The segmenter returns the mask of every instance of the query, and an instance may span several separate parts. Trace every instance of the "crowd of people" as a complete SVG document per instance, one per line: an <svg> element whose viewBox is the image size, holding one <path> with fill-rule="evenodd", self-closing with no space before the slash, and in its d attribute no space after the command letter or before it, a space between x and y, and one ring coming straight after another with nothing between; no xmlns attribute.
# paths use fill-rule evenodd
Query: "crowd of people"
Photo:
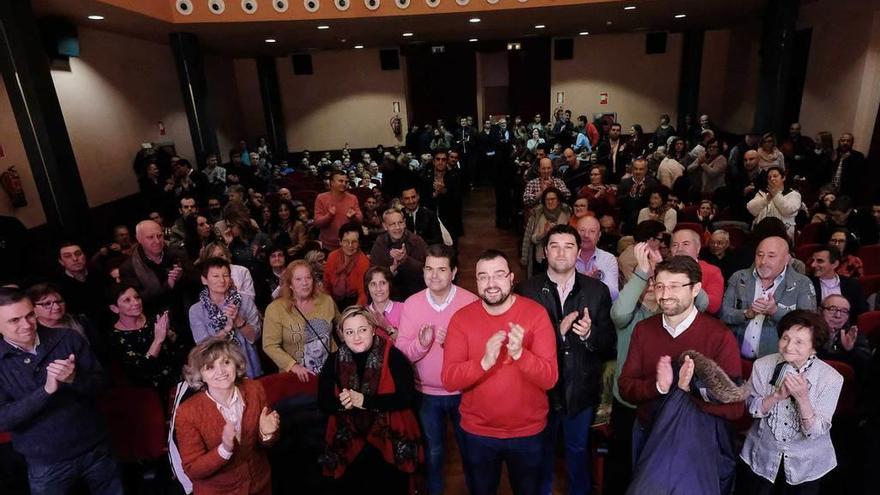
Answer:
<svg viewBox="0 0 880 495"><path fill-rule="evenodd" d="M877 296L862 291L860 247L879 243L880 203L857 185L867 167L850 134L840 135L836 148L826 131L808 139L796 122L784 138L751 132L740 138L721 132L706 114L676 130L664 114L650 136L639 126L589 119L559 108L551 120L493 117L477 129L471 117L411 128L403 148L295 154L294 164L260 140L252 152L242 140L224 164L210 154L201 168L161 148L144 148L133 161L143 204L133 226L115 225L105 243L72 238L57 244L55 277L38 277L38 266L0 289L0 431L10 431L19 462L6 451L1 472L11 487L24 468L31 493L64 493L80 479L94 493L123 493L123 486L95 400L109 384L149 388L164 399L181 395L181 381L191 392L167 411L182 485L199 493L269 493L282 466L271 466L268 453L285 431L258 378L278 372L317 388L311 399L327 420L321 465L326 491L346 494L369 486L387 493L444 493L444 459L452 447L460 451L465 484L472 494L496 494L504 464L515 494L550 494L557 471L557 445L562 445L567 493L592 493L597 425L607 425L604 493L818 493L837 464L831 427L844 385L858 391L857 415L869 446L880 420L874 402L880 375L873 342L856 325L859 315L878 308ZM521 233L520 258L512 259L481 232L465 232L463 198L489 182L495 190L495 226ZM460 281L457 249L463 236L480 236L484 250L475 261L475 280ZM798 260L808 233L813 248ZM446 445L449 427L457 446Z"/></svg>

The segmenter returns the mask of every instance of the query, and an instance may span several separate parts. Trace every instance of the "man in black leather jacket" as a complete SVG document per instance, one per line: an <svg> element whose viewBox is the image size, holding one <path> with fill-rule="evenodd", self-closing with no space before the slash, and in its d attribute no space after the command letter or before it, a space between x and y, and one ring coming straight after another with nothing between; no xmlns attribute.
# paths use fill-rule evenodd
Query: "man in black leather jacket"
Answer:
<svg viewBox="0 0 880 495"><path fill-rule="evenodd" d="M579 233L571 226L564 224L552 227L544 239L544 248L548 266L547 272L533 277L521 284L517 292L538 302L546 308L556 330L559 380L549 393L550 405L545 441L546 449L541 493L550 493L555 462L555 450L558 428L562 427L565 444L565 462L570 493L588 493L590 488L588 436L595 408L600 399L602 367L604 361L613 355L616 337L610 318L611 298L608 288L600 281L576 272L575 264L580 245Z"/></svg>

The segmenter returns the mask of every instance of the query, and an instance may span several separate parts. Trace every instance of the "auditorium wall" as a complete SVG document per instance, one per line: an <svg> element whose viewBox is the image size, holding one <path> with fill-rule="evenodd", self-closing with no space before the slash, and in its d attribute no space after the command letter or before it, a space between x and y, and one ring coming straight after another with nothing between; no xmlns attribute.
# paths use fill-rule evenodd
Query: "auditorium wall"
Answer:
<svg viewBox="0 0 880 495"><path fill-rule="evenodd" d="M591 115L598 112L616 112L625 130L634 123L640 123L648 133L655 128L660 114L668 113L675 122L682 47L682 35L675 33L669 35L665 54L645 55L645 33L626 33L582 36L574 38L574 57L570 60L551 60L551 112L557 105L557 92L564 92L563 108L572 109L574 117L580 114ZM608 104L600 104L600 93L608 93Z"/></svg>
<svg viewBox="0 0 880 495"><path fill-rule="evenodd" d="M234 73L238 96L237 101L241 111L239 121L243 129L245 139L250 143L255 143L259 137L267 135L266 126L262 103L256 62L254 58L234 59Z"/></svg>
<svg viewBox="0 0 880 495"><path fill-rule="evenodd" d="M0 173L5 172L9 167L14 165L21 179L28 204L24 207L18 208L13 208L9 196L0 191L0 215L17 217L28 229L45 223L46 219L33 177L29 163L16 122L3 79L0 77L0 147L4 156L0 156Z"/></svg>
<svg viewBox="0 0 880 495"><path fill-rule="evenodd" d="M141 40L107 32L79 27L81 57L70 59L70 71L54 70L52 75L89 204L93 207L138 192L137 182L132 170L133 157L143 142L173 142L181 156L194 157L193 149L172 53L168 45ZM160 134L158 122L164 123L165 135Z"/></svg>
<svg viewBox="0 0 880 495"><path fill-rule="evenodd" d="M407 127L407 115L405 85L405 57L400 58L401 70L384 71L379 67L379 49L361 49L357 50L312 52L313 75L294 75L290 57L276 59L284 115L288 148L292 151L338 149L347 141L352 148L370 148L382 143L385 147L402 143ZM393 114L392 104L399 101L404 130L399 139L393 134L389 122Z"/></svg>
<svg viewBox="0 0 880 495"><path fill-rule="evenodd" d="M855 137L855 148L865 153L869 149L880 101L880 85L877 78L880 73L880 3L855 0L821 0L801 5L798 28L812 28L811 44L801 109L801 123L804 131L813 135L822 129L831 132L836 142L841 133L852 132Z"/></svg>

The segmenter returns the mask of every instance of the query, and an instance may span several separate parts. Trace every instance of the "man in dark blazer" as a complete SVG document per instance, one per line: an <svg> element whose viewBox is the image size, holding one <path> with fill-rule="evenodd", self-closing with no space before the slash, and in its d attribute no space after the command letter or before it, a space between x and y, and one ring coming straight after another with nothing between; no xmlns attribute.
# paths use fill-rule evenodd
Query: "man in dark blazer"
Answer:
<svg viewBox="0 0 880 495"><path fill-rule="evenodd" d="M870 188L862 187L867 172L865 156L860 152L853 149L854 139L852 133L844 133L839 138L835 161L820 178L822 184L830 183L839 196L848 196L854 199L857 204L861 204Z"/></svg>
<svg viewBox="0 0 880 495"><path fill-rule="evenodd" d="M462 170L458 168L460 153L456 150L441 150L434 151L433 167L427 167L422 176L420 195L420 202L434 211L447 229L455 242L463 233L463 175Z"/></svg>
<svg viewBox="0 0 880 495"><path fill-rule="evenodd" d="M812 274L810 278L814 285L818 301L822 301L828 296L834 294L840 294L850 302L850 321L854 322L860 314L867 310L866 298L859 282L856 278L838 275L836 271L840 263L840 252L836 248L824 247L812 254L809 266Z"/></svg>
<svg viewBox="0 0 880 495"><path fill-rule="evenodd" d="M543 241L548 267L547 272L534 276L519 285L517 292L541 304L547 311L556 331L559 378L556 385L548 392L550 408L545 435L545 449L541 488L541 493L549 493L551 489L558 429L562 428L565 441L566 470L569 487L591 487L589 453L586 447L594 411L600 400L602 368L604 361L614 354L616 335L610 319L611 298L608 287L600 281L577 272L575 266L580 247L580 237L577 231L566 223L550 228Z"/></svg>
<svg viewBox="0 0 880 495"><path fill-rule="evenodd" d="M420 196L415 185L402 190L401 195L401 200L405 207L406 229L417 234L425 241L428 246L434 244L443 244L442 235L438 218L434 212L420 205Z"/></svg>
<svg viewBox="0 0 880 495"><path fill-rule="evenodd" d="M632 175L622 180L618 186L617 195L617 204L620 210L620 218L623 223L622 228L625 235L631 233L635 227L637 218L640 210L648 205L649 193L659 185L657 179L648 174L648 168L647 161L643 158L637 158L632 165Z"/></svg>

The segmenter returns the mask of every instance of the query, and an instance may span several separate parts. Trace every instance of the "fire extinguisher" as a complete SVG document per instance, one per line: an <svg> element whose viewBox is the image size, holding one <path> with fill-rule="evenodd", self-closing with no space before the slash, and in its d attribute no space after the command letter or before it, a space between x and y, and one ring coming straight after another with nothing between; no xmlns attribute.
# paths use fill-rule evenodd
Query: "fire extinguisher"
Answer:
<svg viewBox="0 0 880 495"><path fill-rule="evenodd" d="M390 125L395 136L401 137L402 132L402 121L399 115L395 114L390 120Z"/></svg>
<svg viewBox="0 0 880 495"><path fill-rule="evenodd" d="M2 184L3 189L10 198L14 208L18 208L26 206L27 202L20 177L14 166L10 166L4 173L0 174L0 184Z"/></svg>

